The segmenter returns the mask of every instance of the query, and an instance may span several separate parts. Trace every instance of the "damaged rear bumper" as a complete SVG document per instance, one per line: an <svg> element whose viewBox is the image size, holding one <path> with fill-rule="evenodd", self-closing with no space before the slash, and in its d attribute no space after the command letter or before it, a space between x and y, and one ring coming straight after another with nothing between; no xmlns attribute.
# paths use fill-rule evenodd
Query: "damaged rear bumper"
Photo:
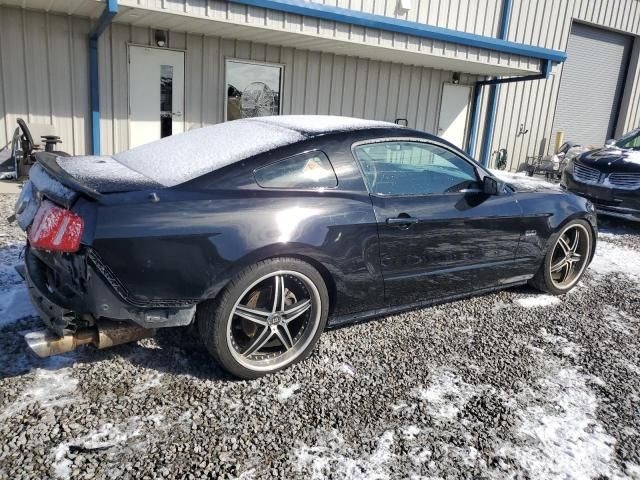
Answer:
<svg viewBox="0 0 640 480"><path fill-rule="evenodd" d="M99 272L97 266L87 258L86 254L69 256L58 255L34 250L27 246L25 256L25 265L17 268L18 272L26 280L33 305L45 324L59 336L75 332L77 328L105 320L130 321L145 329L152 329L187 325L191 323L195 313L195 304L191 305L171 306L158 308L135 305L127 301L111 287Z"/></svg>

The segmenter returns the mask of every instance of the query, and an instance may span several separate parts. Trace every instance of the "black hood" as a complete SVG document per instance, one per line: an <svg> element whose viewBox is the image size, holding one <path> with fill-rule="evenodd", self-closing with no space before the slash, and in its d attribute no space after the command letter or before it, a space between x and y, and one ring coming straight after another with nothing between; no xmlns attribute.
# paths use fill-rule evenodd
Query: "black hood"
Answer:
<svg viewBox="0 0 640 480"><path fill-rule="evenodd" d="M577 159L583 165L594 168L602 172L607 174L615 172L628 173L640 173L640 151L628 149L622 149L614 147L612 148L603 148L587 152L579 156Z"/></svg>
<svg viewBox="0 0 640 480"><path fill-rule="evenodd" d="M531 177L522 172L518 173L514 173L501 170L491 170L492 174L518 192L542 192L547 193L554 192L559 193L564 192L558 184L553 184L542 179L541 178Z"/></svg>

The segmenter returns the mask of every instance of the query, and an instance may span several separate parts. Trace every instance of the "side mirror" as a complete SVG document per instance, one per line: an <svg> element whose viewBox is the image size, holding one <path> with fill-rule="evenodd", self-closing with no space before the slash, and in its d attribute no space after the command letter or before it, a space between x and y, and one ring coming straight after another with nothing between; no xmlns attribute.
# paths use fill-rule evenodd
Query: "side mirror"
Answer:
<svg viewBox="0 0 640 480"><path fill-rule="evenodd" d="M608 139L607 141L606 139L605 146L607 148L613 148L611 147L615 146L616 140L614 139Z"/></svg>
<svg viewBox="0 0 640 480"><path fill-rule="evenodd" d="M487 195L498 195L500 191L500 182L496 178L486 175L483 180L483 193Z"/></svg>

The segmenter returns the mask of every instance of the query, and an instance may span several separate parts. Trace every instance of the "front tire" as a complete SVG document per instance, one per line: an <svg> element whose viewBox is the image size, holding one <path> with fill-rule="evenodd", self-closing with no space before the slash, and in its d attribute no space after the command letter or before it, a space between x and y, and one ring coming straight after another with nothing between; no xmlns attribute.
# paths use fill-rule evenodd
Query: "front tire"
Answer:
<svg viewBox="0 0 640 480"><path fill-rule="evenodd" d="M197 321L200 335L209 352L227 371L240 378L253 379L284 368L309 357L327 323L329 299L327 289L322 277L316 269L307 263L294 258L276 258L266 260L247 268L235 277L216 299L205 302L197 308Z"/></svg>
<svg viewBox="0 0 640 480"><path fill-rule="evenodd" d="M593 233L589 224L583 220L573 220L566 225L556 234L551 237L549 249L539 270L530 282L532 286L544 292L554 295L562 295L571 290L581 278L591 259L593 240Z"/></svg>

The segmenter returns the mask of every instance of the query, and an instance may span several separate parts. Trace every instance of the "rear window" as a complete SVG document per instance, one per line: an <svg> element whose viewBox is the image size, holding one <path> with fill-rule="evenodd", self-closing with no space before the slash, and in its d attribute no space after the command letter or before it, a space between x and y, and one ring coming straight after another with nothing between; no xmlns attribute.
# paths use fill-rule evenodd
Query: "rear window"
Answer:
<svg viewBox="0 0 640 480"><path fill-rule="evenodd" d="M165 186L169 187L183 183L236 162L267 151L303 140L307 138L298 132L252 119L243 119L201 128L177 135L170 136L112 156L119 163Z"/></svg>
<svg viewBox="0 0 640 480"><path fill-rule="evenodd" d="M260 168L254 171L255 180L262 188L295 189L307 189L332 188L337 186L337 178L328 157L322 151L313 151L292 156Z"/></svg>

